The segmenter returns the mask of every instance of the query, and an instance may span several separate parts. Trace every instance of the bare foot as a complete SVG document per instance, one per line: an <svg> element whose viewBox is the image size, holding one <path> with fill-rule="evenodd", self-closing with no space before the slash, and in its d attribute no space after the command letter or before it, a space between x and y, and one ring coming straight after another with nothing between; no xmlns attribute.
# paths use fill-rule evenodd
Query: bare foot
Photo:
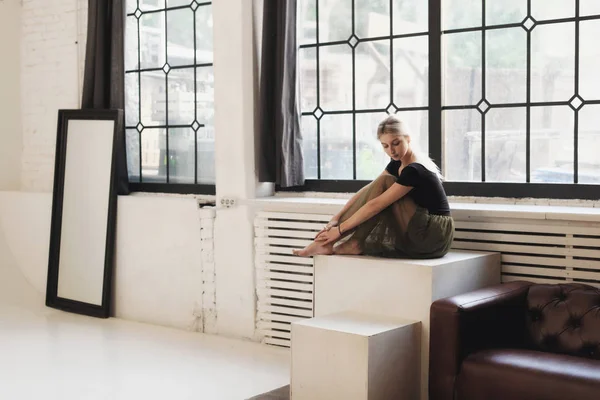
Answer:
<svg viewBox="0 0 600 400"><path fill-rule="evenodd" d="M345 255L358 255L362 254L362 250L357 240L353 240L351 239L336 247L334 251L336 253L334 254Z"/></svg>
<svg viewBox="0 0 600 400"><path fill-rule="evenodd" d="M318 255L330 255L334 253L333 248L333 244L324 245L320 242L313 241L311 244L300 250L293 250L293 254L298 256L307 257Z"/></svg>

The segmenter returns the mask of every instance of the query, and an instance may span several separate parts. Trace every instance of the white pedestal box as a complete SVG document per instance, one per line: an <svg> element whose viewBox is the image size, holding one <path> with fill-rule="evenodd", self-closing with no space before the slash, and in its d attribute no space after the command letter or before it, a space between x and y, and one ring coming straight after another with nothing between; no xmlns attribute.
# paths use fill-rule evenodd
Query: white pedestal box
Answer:
<svg viewBox="0 0 600 400"><path fill-rule="evenodd" d="M388 259L359 256L315 256L315 264L314 313L315 317L351 310L359 312L381 314L422 322L421 357L421 400L428 400L429 322L429 312L431 303L436 300L500 283L501 269L500 254L465 251L452 251L442 258L427 260Z"/></svg>
<svg viewBox="0 0 600 400"><path fill-rule="evenodd" d="M301 321L292 324L292 335L291 400L332 400L336 399L353 400L413 400L418 398L419 389L420 337L420 323L392 317L353 312L344 312Z"/></svg>

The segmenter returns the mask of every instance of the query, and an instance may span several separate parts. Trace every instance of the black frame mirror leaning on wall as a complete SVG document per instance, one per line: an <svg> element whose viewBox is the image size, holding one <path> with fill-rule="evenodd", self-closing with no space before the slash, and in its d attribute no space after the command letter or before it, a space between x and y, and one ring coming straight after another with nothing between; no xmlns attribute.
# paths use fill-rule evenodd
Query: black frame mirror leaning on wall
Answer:
<svg viewBox="0 0 600 400"><path fill-rule="evenodd" d="M46 300L46 306L70 312L108 319L111 311L112 281L116 226L117 194L116 188L118 147L123 143L123 110L59 110L56 149L49 258Z"/></svg>

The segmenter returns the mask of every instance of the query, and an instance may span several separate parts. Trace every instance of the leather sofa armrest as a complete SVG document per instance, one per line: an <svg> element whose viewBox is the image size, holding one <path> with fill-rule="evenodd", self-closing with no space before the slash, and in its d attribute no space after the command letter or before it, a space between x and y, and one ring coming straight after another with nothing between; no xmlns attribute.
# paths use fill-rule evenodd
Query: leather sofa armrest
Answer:
<svg viewBox="0 0 600 400"><path fill-rule="evenodd" d="M431 305L430 324L429 400L454 400L454 385L463 359L471 353L488 348L523 348L526 344L526 301L528 290L532 283L519 281L494 286L436 301Z"/></svg>

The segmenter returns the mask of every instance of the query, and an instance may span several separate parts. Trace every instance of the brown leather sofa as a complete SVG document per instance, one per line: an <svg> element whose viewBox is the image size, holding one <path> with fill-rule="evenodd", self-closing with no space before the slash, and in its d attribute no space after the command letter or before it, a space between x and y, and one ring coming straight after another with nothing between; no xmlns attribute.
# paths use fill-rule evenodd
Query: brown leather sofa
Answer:
<svg viewBox="0 0 600 400"><path fill-rule="evenodd" d="M543 285L526 282L512 282L433 302L431 306L429 388L430 400L600 400L600 290L588 285L578 284Z"/></svg>

